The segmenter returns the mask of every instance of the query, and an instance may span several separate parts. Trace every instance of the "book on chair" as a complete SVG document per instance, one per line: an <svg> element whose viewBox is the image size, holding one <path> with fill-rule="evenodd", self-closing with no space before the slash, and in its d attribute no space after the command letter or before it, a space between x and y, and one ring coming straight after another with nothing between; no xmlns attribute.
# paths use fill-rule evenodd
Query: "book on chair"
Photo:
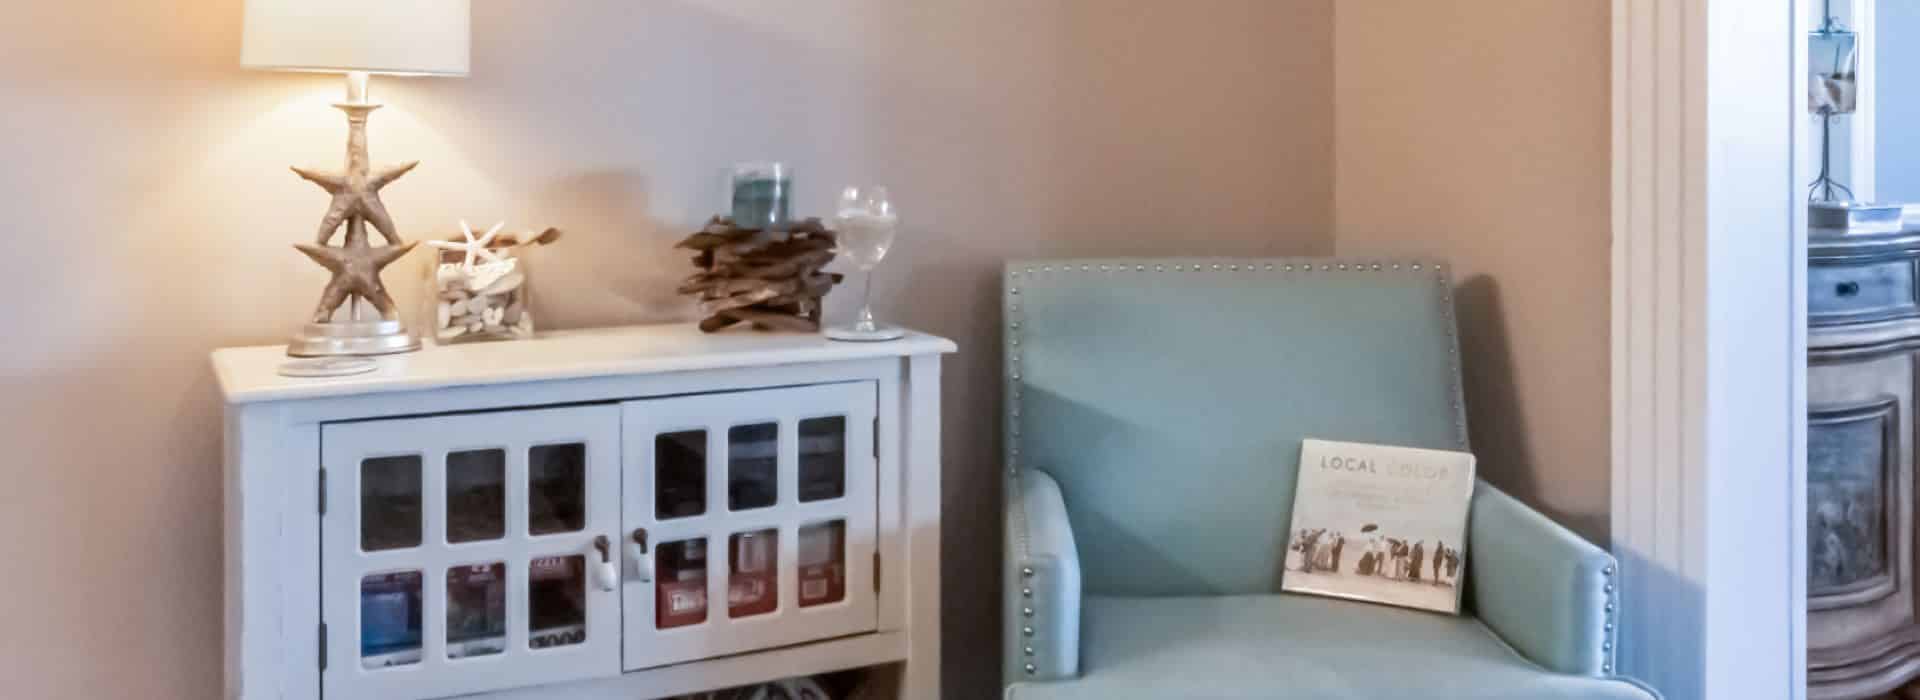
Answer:
<svg viewBox="0 0 1920 700"><path fill-rule="evenodd" d="M1467 518L1474 485L1475 457L1468 453L1310 439L1303 441L1281 588L1285 591L1327 596L1457 614L1465 568Z"/></svg>

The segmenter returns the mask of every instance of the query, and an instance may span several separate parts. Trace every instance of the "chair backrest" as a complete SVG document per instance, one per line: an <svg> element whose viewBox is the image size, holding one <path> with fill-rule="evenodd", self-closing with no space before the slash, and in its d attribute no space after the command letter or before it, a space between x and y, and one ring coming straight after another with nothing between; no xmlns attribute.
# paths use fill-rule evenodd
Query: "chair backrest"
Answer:
<svg viewBox="0 0 1920 700"><path fill-rule="evenodd" d="M1440 264L1348 259L1078 259L1013 261L1005 268L1003 306L1006 377L1005 456L1010 471L1032 467L1054 476L1064 492L1087 593L1121 595L1198 595L1259 593L1277 590L1285 553L1301 439L1310 437L1443 449L1467 449L1449 278Z"/></svg>

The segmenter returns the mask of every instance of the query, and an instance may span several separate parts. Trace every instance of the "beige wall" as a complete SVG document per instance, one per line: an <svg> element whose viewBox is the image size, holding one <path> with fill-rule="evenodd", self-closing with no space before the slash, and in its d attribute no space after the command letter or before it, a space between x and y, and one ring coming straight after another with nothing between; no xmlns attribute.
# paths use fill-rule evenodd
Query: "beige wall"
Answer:
<svg viewBox="0 0 1920 700"><path fill-rule="evenodd" d="M1356 0L1335 4L1336 248L1341 255L1423 255L1447 259L1455 265L1471 431L1484 478L1604 543L1609 506L1609 16L1607 0L1506 1Z"/></svg>
<svg viewBox="0 0 1920 700"><path fill-rule="evenodd" d="M798 164L803 209L820 212L838 183L870 179L893 185L908 218L904 239L878 285L883 314L961 341L947 376L947 682L954 698L989 697L996 674L997 495L997 262L1011 256L1097 254L1324 254L1332 252L1331 0L1206 0L1203 12L1184 0L566 0L477 0L472 78L375 81L374 158L425 162L388 190L388 202L411 234L450 232L457 217L566 228L569 238L536 262L537 308L552 327L685 319L689 308L670 293L684 258L666 247L717 207L721 166L738 159L778 157ZM10 342L0 357L0 591L0 694L10 698L203 700L218 695L221 632L220 412L204 355L216 345L278 343L308 311L325 277L288 246L310 236L325 197L286 171L287 164L336 164L343 139L336 79L239 70L240 1L65 0L13 3L0 29L0 199L11 254L0 258L0 324Z"/></svg>

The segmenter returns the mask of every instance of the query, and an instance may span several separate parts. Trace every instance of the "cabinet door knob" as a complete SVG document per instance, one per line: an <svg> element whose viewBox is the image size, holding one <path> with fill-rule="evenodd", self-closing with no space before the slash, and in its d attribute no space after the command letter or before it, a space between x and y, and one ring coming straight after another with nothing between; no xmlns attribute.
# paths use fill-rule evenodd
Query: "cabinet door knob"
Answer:
<svg viewBox="0 0 1920 700"><path fill-rule="evenodd" d="M638 580L643 583L650 583L653 579L653 562L649 553L648 534L646 528L637 528L632 532L631 539L637 551L634 558Z"/></svg>
<svg viewBox="0 0 1920 700"><path fill-rule="evenodd" d="M609 538L604 535L595 537L594 546L600 556L600 562L595 566L594 575L598 587L605 592L612 592L618 588L618 570L611 558L611 547Z"/></svg>
<svg viewBox="0 0 1920 700"><path fill-rule="evenodd" d="M1836 284L1835 293L1841 297L1851 297L1857 295L1860 290L1860 284L1856 281L1847 281Z"/></svg>

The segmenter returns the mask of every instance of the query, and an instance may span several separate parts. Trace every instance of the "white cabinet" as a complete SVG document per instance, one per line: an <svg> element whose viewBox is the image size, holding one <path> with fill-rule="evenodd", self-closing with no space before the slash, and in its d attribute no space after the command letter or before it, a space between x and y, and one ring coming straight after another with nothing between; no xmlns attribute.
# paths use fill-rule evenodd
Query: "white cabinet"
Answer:
<svg viewBox="0 0 1920 700"><path fill-rule="evenodd" d="M445 348L385 359L375 375L331 381L277 377L279 348L222 349L214 359L228 403L227 696L233 698L650 698L825 671L871 666L914 700L938 696L938 360L953 345L931 335L872 345L836 344L811 335L698 334L686 326L658 326L551 335L534 341Z"/></svg>

